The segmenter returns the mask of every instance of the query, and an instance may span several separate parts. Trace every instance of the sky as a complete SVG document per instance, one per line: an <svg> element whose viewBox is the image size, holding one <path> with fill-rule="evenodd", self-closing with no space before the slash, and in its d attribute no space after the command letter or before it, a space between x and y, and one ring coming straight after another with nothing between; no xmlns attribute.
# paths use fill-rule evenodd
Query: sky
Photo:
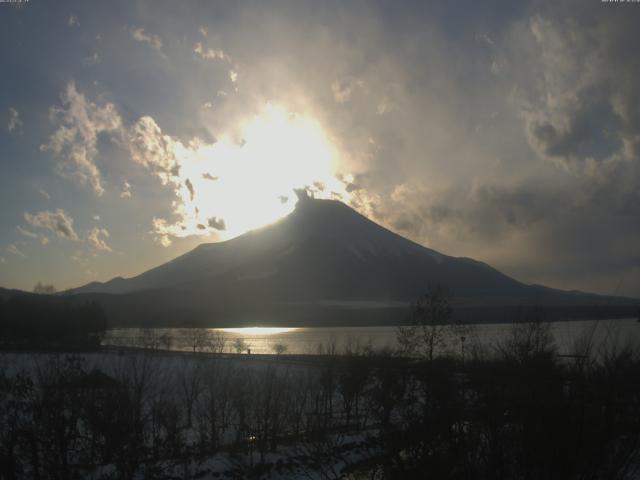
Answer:
<svg viewBox="0 0 640 480"><path fill-rule="evenodd" d="M0 3L0 286L31 290L39 281L63 289L120 276L133 276L190 250L200 243L223 241L276 220L295 208L295 189L305 188L317 197L340 199L389 229L442 253L482 260L518 280L561 288L640 297L640 28L640 2L607 3L599 0L514 2L508 1L205 1L50 2L31 0L21 3Z"/></svg>

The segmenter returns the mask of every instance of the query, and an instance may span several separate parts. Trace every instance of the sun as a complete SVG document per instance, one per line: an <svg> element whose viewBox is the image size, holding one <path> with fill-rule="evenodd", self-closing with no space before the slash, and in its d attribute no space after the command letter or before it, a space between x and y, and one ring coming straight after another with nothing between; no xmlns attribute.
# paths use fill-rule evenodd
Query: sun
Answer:
<svg viewBox="0 0 640 480"><path fill-rule="evenodd" d="M348 199L350 195L346 188L352 177L340 173L340 154L320 124L310 116L293 113L281 106L267 104L261 112L240 125L239 135L222 135L215 144L192 145L175 154L181 158L181 176L185 179L176 192L183 202L179 207L184 221L183 236L190 234L202 234L214 230L221 239L230 238L275 221L291 212L296 204L295 189L306 188L312 190L316 197Z"/></svg>

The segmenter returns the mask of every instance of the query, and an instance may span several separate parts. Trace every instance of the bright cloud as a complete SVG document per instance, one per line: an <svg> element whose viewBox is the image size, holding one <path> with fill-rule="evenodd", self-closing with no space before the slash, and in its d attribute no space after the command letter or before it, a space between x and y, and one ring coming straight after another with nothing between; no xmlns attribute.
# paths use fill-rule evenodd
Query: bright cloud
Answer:
<svg viewBox="0 0 640 480"><path fill-rule="evenodd" d="M19 133L22 131L23 123L18 112L15 108L11 107L8 110L8 120L7 129L9 133Z"/></svg>
<svg viewBox="0 0 640 480"><path fill-rule="evenodd" d="M132 195L131 190L131 186L129 182L125 181L123 187L123 188L120 194L120 198L131 198Z"/></svg>
<svg viewBox="0 0 640 480"><path fill-rule="evenodd" d="M201 42L197 42L194 46L194 53L198 54L202 58L206 60L220 60L231 61L230 57L221 49L215 49L206 47L205 48Z"/></svg>
<svg viewBox="0 0 640 480"><path fill-rule="evenodd" d="M34 233L27 230L20 226L19 225L16 229L19 234L28 238L37 238L37 234Z"/></svg>
<svg viewBox="0 0 640 480"><path fill-rule="evenodd" d="M352 94L356 87L363 87L363 81L358 81L352 78L341 81L334 81L331 85L331 90L335 101L340 104L346 103L350 98Z"/></svg>
<svg viewBox="0 0 640 480"><path fill-rule="evenodd" d="M106 241L110 237L108 230L104 228L95 227L87 232L87 240L90 245L95 249L99 251L104 251L111 252L112 250Z"/></svg>
<svg viewBox="0 0 640 480"><path fill-rule="evenodd" d="M142 43L146 43L155 49L160 50L162 46L162 42L159 36L155 34L149 34L142 28L139 27L132 30L132 38L137 41Z"/></svg>
<svg viewBox="0 0 640 480"><path fill-rule="evenodd" d="M186 145L164 133L151 117L142 117L130 131L131 157L161 179L162 184L172 186L176 197L173 210L175 221L162 218L153 218L153 231L162 245L170 245L171 238L224 232L225 236L233 236L274 221L290 212L294 206L292 199L294 189L307 188L318 197L347 199L351 196L347 190L350 176L340 176L338 170L338 153L317 122L306 116L292 114L282 107L267 105L260 114L245 121L240 127L241 141L233 134L221 135L216 143L208 144L195 140Z"/></svg>
<svg viewBox="0 0 640 480"><path fill-rule="evenodd" d="M129 148L132 160L144 166L161 179L163 186L178 177L180 168L175 152L175 141L170 137L163 134L160 128L152 118L148 116L144 116L137 121L130 130L128 136Z"/></svg>
<svg viewBox="0 0 640 480"><path fill-rule="evenodd" d="M53 152L60 160L58 167L58 174L76 179L82 184L89 184L96 195L100 196L104 192L100 172L95 162L98 153L97 146L98 135L104 132L109 133L114 133L120 130L122 122L112 103L107 103L101 106L86 99L84 95L76 90L75 84L71 81L62 95L62 108L54 107L50 108L50 117L53 124L57 126L57 130L50 137L48 143L41 146L41 150Z"/></svg>
<svg viewBox="0 0 640 480"><path fill-rule="evenodd" d="M34 227L46 229L54 233L60 238L65 238L74 241L80 240L74 229L74 220L68 213L61 209L58 209L54 212L48 211L41 211L34 215L27 212L25 212L24 217L28 224Z"/></svg>

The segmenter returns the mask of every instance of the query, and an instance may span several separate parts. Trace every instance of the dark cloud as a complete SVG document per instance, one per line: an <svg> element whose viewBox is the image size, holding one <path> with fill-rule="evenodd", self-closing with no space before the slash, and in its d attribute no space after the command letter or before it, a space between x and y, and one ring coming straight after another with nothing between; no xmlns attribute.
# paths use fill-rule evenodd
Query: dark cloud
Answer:
<svg viewBox="0 0 640 480"><path fill-rule="evenodd" d="M543 156L559 160L569 167L576 167L575 162L596 161L637 161L640 127L640 112L634 107L640 99L636 86L640 75L640 62L635 47L640 41L640 31L637 27L637 18L625 9L609 8L607 4L585 5L570 1L576 8L570 12L554 3L545 4L522 23L524 28L518 33L523 38L515 43L530 42L536 56L524 58L519 49L510 51L512 67L521 70L518 85L523 107L522 112L532 147Z"/></svg>
<svg viewBox="0 0 640 480"><path fill-rule="evenodd" d="M371 210L380 221L406 236L445 253L481 259L526 282L539 283L570 289L576 288L590 291L637 295L640 278L640 231L637 220L640 210L614 208L618 201L612 189L585 191L580 182L562 188L524 183L510 187L502 185L485 185L467 188L457 187L435 193L409 189L391 199L374 203Z"/></svg>
<svg viewBox="0 0 640 480"><path fill-rule="evenodd" d="M208 226L213 229L220 231L222 231L226 230L226 224L224 220L225 219L214 217L208 219Z"/></svg>
<svg viewBox="0 0 640 480"><path fill-rule="evenodd" d="M201 176L205 179L207 179L213 181L217 181L219 177L213 175L209 173L205 173Z"/></svg>
<svg viewBox="0 0 640 480"><path fill-rule="evenodd" d="M635 52L640 36L636 26L640 11L600 4L533 2L517 17L497 28L488 29L490 41L481 41L487 53L477 54L467 44L458 54L469 61L465 65L445 60L426 48L423 54L431 72L421 72L405 50L396 91L392 94L394 108L380 116L389 118L382 131L364 115L359 128L349 127L350 132L366 130L371 134L370 148L359 146L370 155L355 182L353 205L393 229L442 252L481 259L524 281L610 293L621 283L618 293L640 296L640 269L637 262L640 250L640 101L636 86L640 81L640 59ZM349 97L351 111L359 112L358 95ZM442 53L451 47L445 38L438 38ZM441 84L436 78L441 75L450 82Z"/></svg>
<svg viewBox="0 0 640 480"><path fill-rule="evenodd" d="M189 192L190 196L190 200L193 201L194 199L195 193L194 188L192 182L188 179L185 180L185 185L187 188Z"/></svg>

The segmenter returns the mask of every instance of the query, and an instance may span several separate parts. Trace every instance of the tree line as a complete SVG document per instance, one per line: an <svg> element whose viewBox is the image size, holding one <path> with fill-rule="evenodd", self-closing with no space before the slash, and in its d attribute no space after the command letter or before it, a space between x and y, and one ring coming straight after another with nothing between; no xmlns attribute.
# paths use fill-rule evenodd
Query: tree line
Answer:
<svg viewBox="0 0 640 480"><path fill-rule="evenodd" d="M509 338L489 351L471 348L463 365L460 357L408 358L356 348L344 355L326 355L310 365L290 365L277 362L239 362L215 355L165 354L153 350L123 354L102 354L100 361L77 355L35 356L30 367L19 368L6 362L0 372L0 478L70 479L75 478L214 478L207 459L224 459L227 478L268 478L272 474L306 474L314 478L394 478L529 479L634 478L640 464L640 361L638 352L626 347L597 352L588 348L568 359L557 356L543 324L515 330Z"/></svg>
<svg viewBox="0 0 640 480"><path fill-rule="evenodd" d="M107 319L101 307L96 302L82 302L63 296L28 294L20 294L4 300L0 298L0 348L11 349L70 349L93 350L99 348L101 340L107 328Z"/></svg>
<svg viewBox="0 0 640 480"><path fill-rule="evenodd" d="M401 350L378 351L352 342L341 355L331 344L306 364L289 363L279 357L271 361L255 361L246 355L235 360L218 354L167 353L155 348L122 354L10 355L0 362L0 478L70 479L90 476L97 479L226 478L268 478L273 475L318 478L422 479L427 478L474 479L636 479L640 465L640 351L624 342L595 343L592 331L576 339L572 354L559 356L549 326L536 308L526 312L526 322L515 323L507 336L491 346L476 344L468 327L452 323L445 290L435 288L413 305L411 325L397 332L403 341ZM445 338L459 340L454 350L441 348ZM193 337L193 352L201 348L200 339ZM455 335L444 336L442 329L454 329Z"/></svg>

